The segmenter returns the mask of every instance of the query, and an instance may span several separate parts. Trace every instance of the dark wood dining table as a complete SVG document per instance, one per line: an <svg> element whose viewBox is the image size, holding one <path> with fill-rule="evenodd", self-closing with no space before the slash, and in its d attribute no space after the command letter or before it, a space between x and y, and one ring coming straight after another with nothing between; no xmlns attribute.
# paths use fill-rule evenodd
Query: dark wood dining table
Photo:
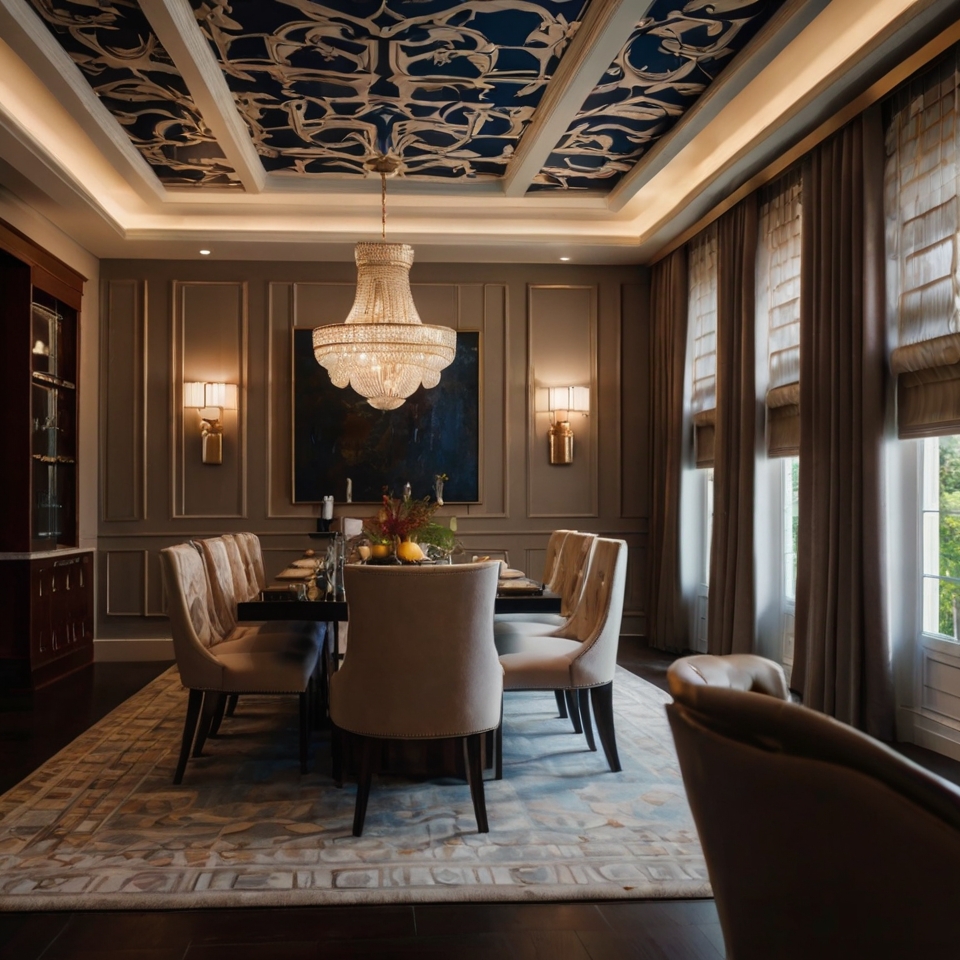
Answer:
<svg viewBox="0 0 960 960"><path fill-rule="evenodd" d="M320 600L255 600L237 603L237 621L250 621L306 620L332 624L332 651L335 665L339 658L339 648L338 623L349 621L348 604L345 599L324 599ZM496 595L495 614L534 613L559 613L561 608L561 596L545 589L535 593L522 593L508 589Z"/></svg>

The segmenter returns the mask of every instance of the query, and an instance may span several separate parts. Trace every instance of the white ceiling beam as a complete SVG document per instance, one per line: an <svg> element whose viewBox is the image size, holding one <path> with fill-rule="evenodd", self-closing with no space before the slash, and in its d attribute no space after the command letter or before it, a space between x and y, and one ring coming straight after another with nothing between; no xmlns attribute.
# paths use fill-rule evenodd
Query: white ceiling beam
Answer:
<svg viewBox="0 0 960 960"><path fill-rule="evenodd" d="M187 0L141 0L140 6L180 73L204 121L210 129L247 192L259 193L264 189L266 174L250 136L249 130L239 113L220 66L198 24Z"/></svg>
<svg viewBox="0 0 960 960"><path fill-rule="evenodd" d="M636 26L653 5L653 0L592 0L578 30L547 88L529 126L522 136L504 179L504 193L508 196L522 196L526 192L589 95L611 64Z"/></svg>
<svg viewBox="0 0 960 960"><path fill-rule="evenodd" d="M124 177L142 199L148 202L160 200L165 196L163 186L124 130L100 100L81 71L34 11L24 0L0 0L0 35L15 55L27 65L75 119L84 126L89 136L116 170Z"/></svg>

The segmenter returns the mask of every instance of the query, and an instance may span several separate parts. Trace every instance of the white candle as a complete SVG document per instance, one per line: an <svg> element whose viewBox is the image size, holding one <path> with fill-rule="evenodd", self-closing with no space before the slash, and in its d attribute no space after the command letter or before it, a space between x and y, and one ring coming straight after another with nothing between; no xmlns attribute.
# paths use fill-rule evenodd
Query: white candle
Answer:
<svg viewBox="0 0 960 960"><path fill-rule="evenodd" d="M332 519L333 513L333 496L325 496L323 499L322 518L327 520Z"/></svg>

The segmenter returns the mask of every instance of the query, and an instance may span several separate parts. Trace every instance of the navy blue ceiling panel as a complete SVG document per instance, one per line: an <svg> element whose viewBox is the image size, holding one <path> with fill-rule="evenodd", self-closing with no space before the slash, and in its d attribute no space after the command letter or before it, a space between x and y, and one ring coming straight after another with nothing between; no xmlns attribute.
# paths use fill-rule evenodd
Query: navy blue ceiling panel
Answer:
<svg viewBox="0 0 960 960"><path fill-rule="evenodd" d="M312 0L191 0L198 22L210 42L266 169L282 173L314 175L363 173L363 162L377 153L392 152L401 159L405 176L441 179L501 177L583 15L588 0L329 0L323 3Z"/></svg>
<svg viewBox="0 0 960 960"><path fill-rule="evenodd" d="M692 0L682 5L676 0L657 0L627 41L617 58L591 93L540 171L531 189L611 189L642 155L672 127L778 8L783 0Z"/></svg>
<svg viewBox="0 0 960 960"><path fill-rule="evenodd" d="M97 3L68 0L30 0L40 17L86 77L94 90L165 185L239 186L234 172L196 109L183 80L136 2L129 0L101 0Z"/></svg>

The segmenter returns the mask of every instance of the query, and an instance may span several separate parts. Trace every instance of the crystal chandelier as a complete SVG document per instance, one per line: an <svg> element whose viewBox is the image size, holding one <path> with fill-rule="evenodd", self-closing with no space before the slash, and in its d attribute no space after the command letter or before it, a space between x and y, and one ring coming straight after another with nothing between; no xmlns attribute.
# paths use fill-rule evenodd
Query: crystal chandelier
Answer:
<svg viewBox="0 0 960 960"><path fill-rule="evenodd" d="M356 244L357 284L354 304L344 323L319 326L313 330L313 346L316 359L328 372L332 383L340 389L349 385L376 409L389 410L399 407L422 384L427 390L439 384L441 371L451 363L455 356L456 334L452 328L424 325L418 314L409 284L409 272L415 254L410 245L385 242L386 201L386 177L396 172L399 162L393 157L377 157L367 167L381 176L382 242L360 242Z"/></svg>

